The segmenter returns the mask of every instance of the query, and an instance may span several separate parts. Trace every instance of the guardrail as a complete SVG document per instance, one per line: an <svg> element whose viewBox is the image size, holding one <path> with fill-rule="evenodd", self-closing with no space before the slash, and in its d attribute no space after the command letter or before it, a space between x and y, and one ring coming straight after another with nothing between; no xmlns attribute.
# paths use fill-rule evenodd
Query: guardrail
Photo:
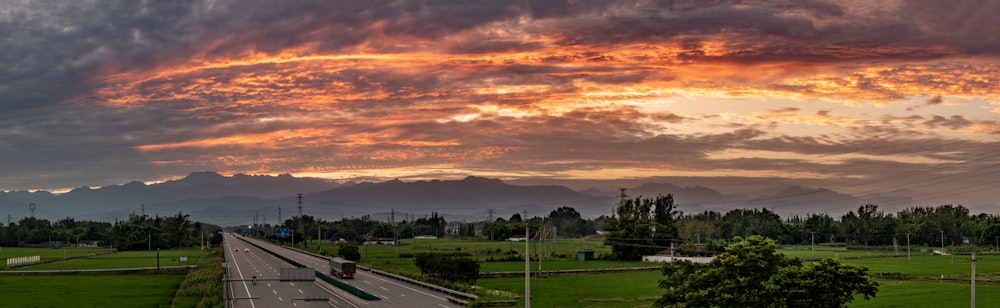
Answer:
<svg viewBox="0 0 1000 308"><path fill-rule="evenodd" d="M319 271L315 271L316 277L352 294L354 294L360 298L371 301L376 300L380 300L380 298L355 287L333 278ZM241 238L244 241L290 264L299 268L306 268L308 267L298 262L276 253L257 244Z"/></svg>
<svg viewBox="0 0 1000 308"><path fill-rule="evenodd" d="M478 299L478 296L471 294L446 288L432 284L426 283L421 281L406 277L374 269L362 267L358 266L373 273L388 277L407 282L444 293L467 300L473 301Z"/></svg>

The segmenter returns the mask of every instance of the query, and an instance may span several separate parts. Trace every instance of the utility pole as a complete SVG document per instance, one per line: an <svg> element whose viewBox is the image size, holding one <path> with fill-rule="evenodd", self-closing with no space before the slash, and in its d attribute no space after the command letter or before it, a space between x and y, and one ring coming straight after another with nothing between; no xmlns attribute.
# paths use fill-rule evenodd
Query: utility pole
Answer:
<svg viewBox="0 0 1000 308"><path fill-rule="evenodd" d="M812 231L810 231L811 239L811 253L812 257L815 257L814 242L814 232Z"/></svg>
<svg viewBox="0 0 1000 308"><path fill-rule="evenodd" d="M528 220L521 218L524 222L525 228L525 297L525 308L530 308L530 264L529 241L529 237ZM523 210L524 216L526 218L526 210Z"/></svg>
<svg viewBox="0 0 1000 308"><path fill-rule="evenodd" d="M34 212L36 208L36 207L35 203L31 202L33 203L29 203L29 209L31 213L31 217L34 217Z"/></svg>
<svg viewBox="0 0 1000 308"><path fill-rule="evenodd" d="M941 249L942 253L944 252L945 242L944 232L945 231L941 230Z"/></svg>
<svg viewBox="0 0 1000 308"><path fill-rule="evenodd" d="M910 233L907 233L907 252L908 262L910 259Z"/></svg>
<svg viewBox="0 0 1000 308"><path fill-rule="evenodd" d="M394 209L391 209L390 220L391 225L392 223L394 235L394 239L393 243L395 252L398 258L399 255L398 250L399 244L398 246L399 236L398 231L398 227L395 222L394 217Z"/></svg>
<svg viewBox="0 0 1000 308"><path fill-rule="evenodd" d="M976 260L977 262L975 251L975 244L972 245L971 265L971 308L975 308L976 298L975 292L976 290Z"/></svg>
<svg viewBox="0 0 1000 308"><path fill-rule="evenodd" d="M302 206L302 195L300 192L298 195L298 210L299 214L298 218L299 222L299 227L301 234L302 232L304 237L305 236L304 225L303 227ZM294 241L292 244L293 244L294 247ZM301 240L305 240L304 238Z"/></svg>
<svg viewBox="0 0 1000 308"><path fill-rule="evenodd" d="M493 220L493 216L495 212L495 210L491 208L491 209L488 210L488 219L486 227L487 226L488 226L494 222ZM493 238L493 228L490 228L490 239L492 242Z"/></svg>
<svg viewBox="0 0 1000 308"><path fill-rule="evenodd" d="M627 188L620 188L620 201L619 205L621 205L625 203L628 197L628 196L626 193ZM615 207L613 206L612 208L611 217L614 217L615 211Z"/></svg>

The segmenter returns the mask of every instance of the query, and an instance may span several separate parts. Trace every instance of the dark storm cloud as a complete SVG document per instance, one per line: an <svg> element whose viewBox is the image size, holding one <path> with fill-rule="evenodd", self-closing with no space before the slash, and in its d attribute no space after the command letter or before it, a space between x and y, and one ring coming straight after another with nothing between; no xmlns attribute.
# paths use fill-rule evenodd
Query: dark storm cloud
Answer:
<svg viewBox="0 0 1000 308"><path fill-rule="evenodd" d="M131 180L153 180L217 166L246 170L303 170L310 161L326 169L434 165L446 160L469 170L504 171L516 166L543 171L631 167L810 171L816 164L785 159L708 160L709 153L727 150L768 150L813 155L918 153L929 157L935 153L883 137L920 139L915 126L956 130L996 124L969 116L899 117L846 130L857 135L836 138L784 136L768 127L738 123L715 131L684 130L699 120L721 116L644 111L631 105L672 96L671 82L705 88L761 89L818 97L858 97L860 101L893 101L921 95L936 95L925 103L942 107L955 96L997 97L996 65L942 62L895 65L909 59L938 59L969 54L986 57L1000 53L994 16L1000 5L992 2L906 1L896 8L887 3L809 1L344 1L273 2L189 1L29 1L0 3L0 107L0 147L5 153L0 188L39 188L113 184ZM817 83L793 83L781 78L748 77L747 64L793 63L776 75L829 74ZM411 53L428 57L407 63L364 59L257 62L253 59L367 54L389 57ZM734 76L712 79L676 66L691 63L736 64ZM594 99L611 101L608 108L574 106L584 89L597 91L638 86ZM288 140L272 136L312 129L319 131ZM477 105L491 105L517 115L480 112ZM845 68L809 71L816 62ZM769 111L795 114L808 108L788 107ZM860 73L874 64L891 63L880 71ZM471 57L439 62L428 61L457 54ZM350 138L364 139L369 143L348 145ZM257 136L260 140L242 140L243 135ZM829 109L814 115L830 118Z"/></svg>

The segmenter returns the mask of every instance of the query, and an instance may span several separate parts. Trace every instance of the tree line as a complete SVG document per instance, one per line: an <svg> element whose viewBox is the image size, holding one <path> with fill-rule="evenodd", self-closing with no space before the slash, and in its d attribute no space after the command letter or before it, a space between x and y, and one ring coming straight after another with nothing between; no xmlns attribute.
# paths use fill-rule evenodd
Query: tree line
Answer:
<svg viewBox="0 0 1000 308"><path fill-rule="evenodd" d="M119 250L142 250L162 248L167 249L188 247L200 244L202 240L215 245L221 243L220 227L213 225L192 221L188 215L179 212L175 215L162 217L158 215L152 216L131 213L128 218L114 223L66 218L51 222L45 218L25 217L15 223L10 223L0 229L0 245L9 247L28 246L78 245L82 244L112 247Z"/></svg>
<svg viewBox="0 0 1000 308"><path fill-rule="evenodd" d="M642 255L650 255L673 245L681 251L706 253L719 252L724 244L734 237L758 235L773 239L780 244L813 244L836 243L851 246L914 246L941 247L967 245L995 247L1000 246L1000 216L989 214L971 214L968 209L960 205L943 205L935 207L910 207L894 214L883 212L876 204L865 204L837 218L824 213L783 218L769 209L735 209L724 213L708 211L686 215L677 210L671 194L649 198L639 197L623 201L616 208L615 215L606 219L605 229L608 233L606 243L612 246L614 259L636 260ZM703 247L696 252L695 245Z"/></svg>

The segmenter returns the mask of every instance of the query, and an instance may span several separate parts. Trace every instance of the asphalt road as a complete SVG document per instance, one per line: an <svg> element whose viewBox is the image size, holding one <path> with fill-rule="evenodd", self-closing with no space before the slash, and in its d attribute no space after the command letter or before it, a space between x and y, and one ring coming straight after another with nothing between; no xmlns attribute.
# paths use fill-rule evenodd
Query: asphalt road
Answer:
<svg viewBox="0 0 1000 308"><path fill-rule="evenodd" d="M417 307L440 308L457 308L463 306L447 301L447 294L409 283L393 279L361 270L356 273L355 279L346 279L340 280L382 299L361 304L368 307ZM328 259L318 257L262 241L248 239L259 245L295 261L324 273L330 273Z"/></svg>
<svg viewBox="0 0 1000 308"><path fill-rule="evenodd" d="M229 281L227 288L227 295L230 299L230 307L249 307L253 308L276 307L360 307L340 294L335 294L322 287L317 283L327 283L312 281L279 281L279 269L294 267L266 252L237 238L239 235L227 234L224 238L224 246L226 250L227 274ZM256 275L256 284L251 280Z"/></svg>

